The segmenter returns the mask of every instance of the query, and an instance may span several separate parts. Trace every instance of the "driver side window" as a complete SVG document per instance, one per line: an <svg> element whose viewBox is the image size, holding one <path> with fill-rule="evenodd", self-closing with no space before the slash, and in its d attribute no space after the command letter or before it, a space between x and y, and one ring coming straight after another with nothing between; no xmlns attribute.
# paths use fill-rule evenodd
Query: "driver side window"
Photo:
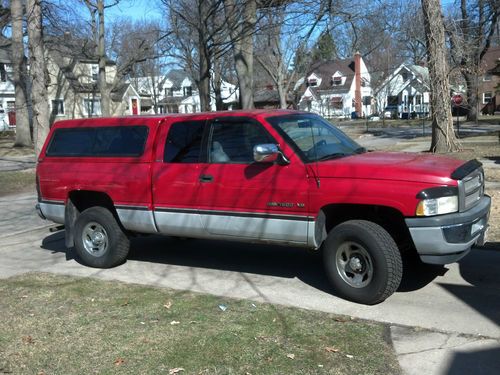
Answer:
<svg viewBox="0 0 500 375"><path fill-rule="evenodd" d="M267 143L275 143L275 140L263 129L262 125L248 120L230 121L221 120L213 123L209 144L209 162L214 163L226 163L249 164L254 162L253 153L253 149L255 145Z"/></svg>

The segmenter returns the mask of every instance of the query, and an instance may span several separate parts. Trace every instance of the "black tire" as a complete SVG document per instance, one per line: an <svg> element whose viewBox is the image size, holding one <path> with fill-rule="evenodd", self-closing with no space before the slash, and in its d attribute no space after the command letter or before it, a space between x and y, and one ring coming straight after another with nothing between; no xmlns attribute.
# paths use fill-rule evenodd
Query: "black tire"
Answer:
<svg viewBox="0 0 500 375"><path fill-rule="evenodd" d="M130 246L129 239L122 229L113 215L109 210L103 207L92 207L83 211L77 218L74 229L75 249L77 254L84 264L91 267L100 268L110 268L118 265L124 262L128 254Z"/></svg>
<svg viewBox="0 0 500 375"><path fill-rule="evenodd" d="M397 290L401 281L403 269L401 254L395 242L388 232L378 224L369 221L359 220L351 220L338 225L330 231L324 244L324 262L328 278L340 296L352 301L370 305L382 302Z"/></svg>

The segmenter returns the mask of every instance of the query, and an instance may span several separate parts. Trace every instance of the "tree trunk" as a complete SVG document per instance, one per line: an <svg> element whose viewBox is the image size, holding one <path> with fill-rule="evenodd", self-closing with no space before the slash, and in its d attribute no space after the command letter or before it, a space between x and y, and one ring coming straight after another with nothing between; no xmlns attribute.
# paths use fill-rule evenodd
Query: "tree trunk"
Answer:
<svg viewBox="0 0 500 375"><path fill-rule="evenodd" d="M477 75L465 72L463 75L466 83L467 107L468 111L467 118L470 121L476 121L478 114L478 101L477 82L478 78Z"/></svg>
<svg viewBox="0 0 500 375"><path fill-rule="evenodd" d="M110 106L110 94L106 78L106 58L105 45L104 4L104 0L97 0L98 26L98 45L97 50L98 54L99 76L98 84L99 88L101 103L101 110L102 116L110 116L111 111Z"/></svg>
<svg viewBox="0 0 500 375"><path fill-rule="evenodd" d="M233 52L235 64L235 69L237 74L240 92L240 101L242 109L250 109L254 108L253 95L253 36L255 31L256 21L256 8L257 10L256 0L248 0L244 2L244 5L236 7L235 0L224 0L225 10L229 31L233 46ZM243 6L242 20L239 20L238 13Z"/></svg>
<svg viewBox="0 0 500 375"><path fill-rule="evenodd" d="M26 61L24 54L23 31L23 6L21 0L11 0L11 6L12 28L12 54L13 78L15 89L15 103L16 125L16 137L14 147L30 147L32 144L31 139L29 119L26 80L27 76Z"/></svg>
<svg viewBox="0 0 500 375"><path fill-rule="evenodd" d="M43 42L41 0L28 0L28 30L30 58L31 91L33 110L33 123L35 147L36 155L39 155L49 131L49 111L46 82L45 78L46 68L44 54L44 46Z"/></svg>
<svg viewBox="0 0 500 375"><path fill-rule="evenodd" d="M206 112L211 110L210 99L210 57L208 49L208 43L207 39L208 35L207 17L199 17L198 33L199 55L199 75L198 86L200 101L201 112ZM208 13L209 3L205 0L198 0L198 8L200 16Z"/></svg>
<svg viewBox="0 0 500 375"><path fill-rule="evenodd" d="M224 110L224 102L222 96L222 80L220 70L220 65L216 62L218 61L214 61L214 67L213 86L215 99L216 111L220 111Z"/></svg>
<svg viewBox="0 0 500 375"><path fill-rule="evenodd" d="M424 17L424 23L426 35L427 49L431 91L432 133L431 152L447 152L459 150L459 145L454 133L451 110L451 98L448 77L448 65L446 52L444 27L442 17L440 0L421 0Z"/></svg>

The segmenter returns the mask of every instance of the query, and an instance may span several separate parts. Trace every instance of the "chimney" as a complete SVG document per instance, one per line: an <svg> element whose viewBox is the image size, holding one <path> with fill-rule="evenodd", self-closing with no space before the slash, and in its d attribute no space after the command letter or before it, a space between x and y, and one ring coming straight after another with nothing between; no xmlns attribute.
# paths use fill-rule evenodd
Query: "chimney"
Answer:
<svg viewBox="0 0 500 375"><path fill-rule="evenodd" d="M361 71L360 66L361 58L360 51L356 52L354 56L355 74L355 111L360 118L362 115L362 108L361 85Z"/></svg>

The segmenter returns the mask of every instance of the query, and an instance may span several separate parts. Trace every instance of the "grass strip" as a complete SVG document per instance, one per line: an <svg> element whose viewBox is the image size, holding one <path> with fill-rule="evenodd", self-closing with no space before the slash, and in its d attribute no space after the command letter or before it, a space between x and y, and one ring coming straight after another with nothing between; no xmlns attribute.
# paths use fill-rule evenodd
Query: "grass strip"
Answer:
<svg viewBox="0 0 500 375"><path fill-rule="evenodd" d="M384 338L387 332L383 325L324 313L187 292L91 279L43 274L27 274L4 280L0 284L0 373L31 374L175 374L400 374L400 369L391 345Z"/></svg>
<svg viewBox="0 0 500 375"><path fill-rule="evenodd" d="M35 174L34 170L22 170L20 171L6 171L0 172L0 196L5 196L11 194L35 190Z"/></svg>

